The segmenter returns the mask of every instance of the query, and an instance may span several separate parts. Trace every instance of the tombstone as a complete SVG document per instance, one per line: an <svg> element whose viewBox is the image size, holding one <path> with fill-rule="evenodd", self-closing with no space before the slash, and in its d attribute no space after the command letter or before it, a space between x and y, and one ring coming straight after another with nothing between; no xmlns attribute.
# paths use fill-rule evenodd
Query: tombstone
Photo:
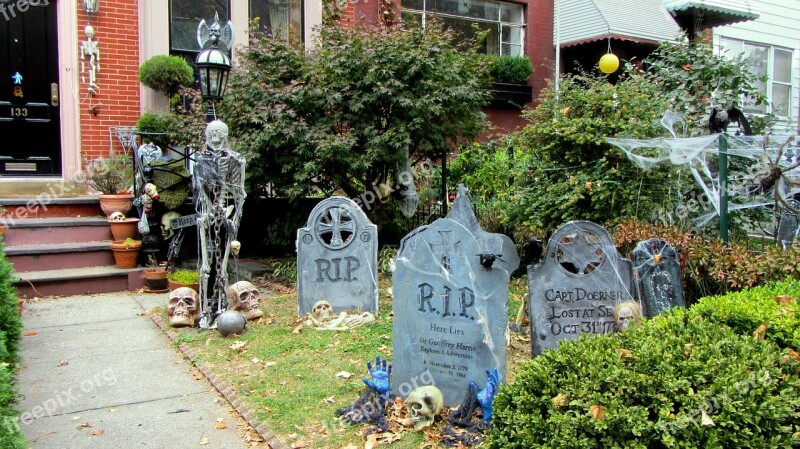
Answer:
<svg viewBox="0 0 800 449"><path fill-rule="evenodd" d="M775 238L776 244L784 250L791 247L800 229L800 215L795 211L800 210L800 202L793 200L789 200L788 203L791 208L787 207L780 207L776 223Z"/></svg>
<svg viewBox="0 0 800 449"><path fill-rule="evenodd" d="M632 254L635 274L640 302L644 304L644 315L651 318L675 307L685 307L678 255L675 249L661 239L650 239L638 243Z"/></svg>
<svg viewBox="0 0 800 449"><path fill-rule="evenodd" d="M604 334L616 331L613 310L617 304L632 299L632 272L631 261L620 257L608 233L603 227L588 221L572 221L559 228L549 240L544 260L540 263L529 267L529 314L531 318L531 339L533 355L539 355L546 349L556 348L561 340L578 338L581 333Z"/></svg>
<svg viewBox="0 0 800 449"><path fill-rule="evenodd" d="M496 233L490 233L483 230L478 222L470 202L468 191L463 184L459 184L457 197L451 209L446 218L451 219L461 224L469 230L479 242L483 253L499 256L493 266L501 267L511 274L517 269L520 263L520 259L513 241L507 235Z"/></svg>
<svg viewBox="0 0 800 449"><path fill-rule="evenodd" d="M366 311L378 315L377 261L377 229L354 201L343 197L331 197L319 203L312 211L305 227L298 230L296 243L298 275L298 315L302 316L309 312L317 301L328 300L336 313L343 311Z"/></svg>
<svg viewBox="0 0 800 449"><path fill-rule="evenodd" d="M460 406L471 380L482 388L486 382L485 369L499 369L501 383L505 381L508 313L507 309L509 272L499 265L487 269L480 262L481 244L466 227L454 220L443 218L413 231L402 240L393 275L393 355L392 392L404 397L417 387L433 384L443 392L445 406Z"/></svg>

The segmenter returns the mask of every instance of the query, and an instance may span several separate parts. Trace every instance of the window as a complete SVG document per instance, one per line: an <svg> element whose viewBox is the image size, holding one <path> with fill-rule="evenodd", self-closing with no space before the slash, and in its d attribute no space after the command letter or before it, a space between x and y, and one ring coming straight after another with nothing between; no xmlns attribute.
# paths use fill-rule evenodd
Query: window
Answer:
<svg viewBox="0 0 800 449"><path fill-rule="evenodd" d="M732 57L742 54L750 70L761 77L769 77L768 81L758 81L755 85L759 91L767 97L769 104L756 105L746 98L743 107L745 112L763 114L769 112L782 117L788 117L791 111L790 103L792 88L791 84L792 76L792 50L726 38L720 38L720 53Z"/></svg>
<svg viewBox="0 0 800 449"><path fill-rule="evenodd" d="M490 54L498 54L514 56L522 56L524 52L523 44L524 40L524 25L523 5L489 0L401 0L402 15L405 22L415 22L425 24L426 18L435 17L442 21L445 25L466 38L477 39L478 34L486 33L486 37L483 43L483 52Z"/></svg>
<svg viewBox="0 0 800 449"><path fill-rule="evenodd" d="M216 12L219 16L220 25L224 26L230 18L230 5L229 0L170 0L170 53L183 56L191 56L192 62L195 56L201 49L197 41L197 29L201 20L205 19L209 27L213 22Z"/></svg>
<svg viewBox="0 0 800 449"><path fill-rule="evenodd" d="M303 43L303 4L302 0L250 0L249 16L250 20L258 18L259 22L259 28L263 31L269 33L276 39L289 42L295 44Z"/></svg>

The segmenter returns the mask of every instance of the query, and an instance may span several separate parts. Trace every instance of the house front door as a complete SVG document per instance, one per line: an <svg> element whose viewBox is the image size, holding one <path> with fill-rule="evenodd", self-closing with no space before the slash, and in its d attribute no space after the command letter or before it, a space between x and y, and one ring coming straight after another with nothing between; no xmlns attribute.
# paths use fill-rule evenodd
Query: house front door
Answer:
<svg viewBox="0 0 800 449"><path fill-rule="evenodd" d="M0 176L59 176L61 171L57 22L56 11L56 0L0 0Z"/></svg>

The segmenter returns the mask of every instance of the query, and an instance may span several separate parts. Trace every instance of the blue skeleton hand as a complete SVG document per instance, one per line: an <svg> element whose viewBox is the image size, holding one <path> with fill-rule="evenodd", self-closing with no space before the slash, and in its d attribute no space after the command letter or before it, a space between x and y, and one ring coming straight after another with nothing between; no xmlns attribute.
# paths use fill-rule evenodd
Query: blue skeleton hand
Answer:
<svg viewBox="0 0 800 449"><path fill-rule="evenodd" d="M369 388L376 392L381 396L385 396L390 391L390 377L392 368L391 364L388 364L386 359L381 360L380 356L376 356L376 361L374 369L371 362L367 361L367 368L372 378L372 381L365 378L362 379L367 386Z"/></svg>
<svg viewBox="0 0 800 449"><path fill-rule="evenodd" d="M495 368L493 371L485 370L488 378L483 390L482 390L477 394L477 398L482 408L484 421L490 422L493 411L492 403L498 388L499 378L498 370Z"/></svg>

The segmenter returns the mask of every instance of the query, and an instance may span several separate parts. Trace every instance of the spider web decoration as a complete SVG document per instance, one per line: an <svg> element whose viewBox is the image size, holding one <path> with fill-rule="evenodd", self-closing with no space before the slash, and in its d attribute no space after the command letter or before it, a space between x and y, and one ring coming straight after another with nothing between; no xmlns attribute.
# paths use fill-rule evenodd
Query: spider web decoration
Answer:
<svg viewBox="0 0 800 449"><path fill-rule="evenodd" d="M671 138L636 139L618 138L608 138L606 142L621 149L632 163L643 170L648 170L657 165L665 162L688 169L696 183L706 196L713 207L712 211L693 218L694 226L701 227L707 225L714 217L719 216L720 195L723 189L729 194L728 213L740 210L774 205L777 198L790 199L792 195L800 193L800 184L794 180L800 179L795 171L800 165L797 148L790 146L793 138L779 137L728 136L728 154L750 160L743 164L730 164L727 185L722 187L715 161L709 161L719 154L719 134L694 137L682 137L686 132L686 124L680 116L669 110L662 117L661 124L672 134ZM776 167L781 168L781 172L770 189L757 189L764 177L774 172ZM747 170L735 169L736 165L745 165Z"/></svg>

